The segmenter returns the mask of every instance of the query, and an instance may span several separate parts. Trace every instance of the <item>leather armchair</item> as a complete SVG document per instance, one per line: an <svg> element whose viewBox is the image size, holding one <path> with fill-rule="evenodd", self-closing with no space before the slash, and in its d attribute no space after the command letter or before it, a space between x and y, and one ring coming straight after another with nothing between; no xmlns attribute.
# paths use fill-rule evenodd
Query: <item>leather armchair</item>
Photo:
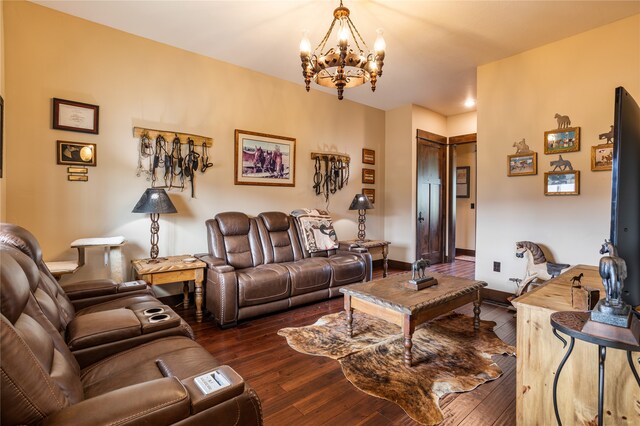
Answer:
<svg viewBox="0 0 640 426"><path fill-rule="evenodd" d="M219 365L211 355L193 340L183 336L172 336L145 343L81 368L53 324L49 321L30 289L34 271L24 267L24 255L12 248L0 250L0 321L1 374L0 381L0 423L7 425L23 424L76 425L117 424L192 425L207 424L230 425L262 425L261 403L254 391L229 367ZM194 377L219 369L231 382L230 386L206 395L195 386Z"/></svg>

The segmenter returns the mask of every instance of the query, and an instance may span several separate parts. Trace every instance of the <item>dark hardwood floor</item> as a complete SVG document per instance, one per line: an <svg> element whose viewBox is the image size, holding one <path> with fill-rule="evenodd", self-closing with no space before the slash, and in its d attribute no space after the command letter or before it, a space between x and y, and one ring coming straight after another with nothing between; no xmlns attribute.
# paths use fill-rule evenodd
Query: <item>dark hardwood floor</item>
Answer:
<svg viewBox="0 0 640 426"><path fill-rule="evenodd" d="M195 322L194 309L175 308L194 329L196 340L214 355L220 363L230 365L253 387L261 398L265 426L291 425L417 425L396 404L363 393L346 380L337 361L328 358L305 355L295 351L288 346L285 339L275 334L283 327L310 325L322 316L342 310L342 297L243 322L235 328L220 331L209 318L199 324ZM446 417L442 425L515 425L515 357L495 356L494 360L504 372L497 380L482 385L470 392L446 395L439 403ZM512 312L501 306L484 302L480 318L497 322L495 333L506 342L516 346L516 325ZM430 270L473 279L474 262L457 261L452 264L434 265ZM472 316L472 306L468 305L456 311ZM380 278L383 271L376 269L373 278Z"/></svg>

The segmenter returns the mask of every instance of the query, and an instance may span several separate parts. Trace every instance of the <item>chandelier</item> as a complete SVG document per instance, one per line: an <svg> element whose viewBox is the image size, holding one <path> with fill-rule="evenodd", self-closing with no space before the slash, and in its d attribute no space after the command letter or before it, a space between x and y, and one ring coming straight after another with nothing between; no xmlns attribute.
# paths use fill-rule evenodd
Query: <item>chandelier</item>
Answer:
<svg viewBox="0 0 640 426"><path fill-rule="evenodd" d="M377 30L377 38L374 45L374 50L370 51L349 16L350 12L348 8L344 7L341 0L340 6L335 9L333 13L334 18L328 31L315 50L311 53L311 45L306 30L300 45L300 54L302 71L306 86L306 90L310 91L310 83L312 79L319 85L326 87L336 88L338 93L338 99L342 100L345 88L356 87L370 81L372 91L375 91L377 79L382 76L382 70L386 47L381 28ZM337 29L338 45L325 50L326 45L336 25ZM355 45L355 49L348 44L351 37Z"/></svg>

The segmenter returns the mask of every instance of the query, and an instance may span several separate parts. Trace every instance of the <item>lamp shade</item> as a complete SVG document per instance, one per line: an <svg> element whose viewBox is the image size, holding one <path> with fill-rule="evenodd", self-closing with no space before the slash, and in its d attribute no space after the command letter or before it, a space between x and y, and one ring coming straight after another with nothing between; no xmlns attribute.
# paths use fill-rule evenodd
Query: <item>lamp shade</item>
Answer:
<svg viewBox="0 0 640 426"><path fill-rule="evenodd" d="M172 213L177 213L176 209L165 190L161 188L148 188L143 194L132 211L132 213L164 214Z"/></svg>
<svg viewBox="0 0 640 426"><path fill-rule="evenodd" d="M349 208L349 210L363 210L372 209L374 208L372 204L366 195L362 194L356 194Z"/></svg>

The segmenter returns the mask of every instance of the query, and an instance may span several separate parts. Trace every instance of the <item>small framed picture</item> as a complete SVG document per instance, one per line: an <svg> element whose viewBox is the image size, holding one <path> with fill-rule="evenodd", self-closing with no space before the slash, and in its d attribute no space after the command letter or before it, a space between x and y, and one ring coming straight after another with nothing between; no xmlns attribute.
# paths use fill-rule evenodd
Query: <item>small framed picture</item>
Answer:
<svg viewBox="0 0 640 426"><path fill-rule="evenodd" d="M544 177L544 191L545 195L579 195L580 191L580 171L560 171L558 172L545 172Z"/></svg>
<svg viewBox="0 0 640 426"><path fill-rule="evenodd" d="M544 134L544 154L551 154L580 151L580 127L574 127L572 128L566 128L547 131Z"/></svg>
<svg viewBox="0 0 640 426"><path fill-rule="evenodd" d="M456 167L456 198L470 198L470 166L463 166L461 167Z"/></svg>
<svg viewBox="0 0 640 426"><path fill-rule="evenodd" d="M362 190L362 194L366 195L369 200L372 204L375 204L375 189L371 188L363 188Z"/></svg>
<svg viewBox="0 0 640 426"><path fill-rule="evenodd" d="M95 166L97 165L97 151L96 144L64 141L57 141L57 164L64 165Z"/></svg>
<svg viewBox="0 0 640 426"><path fill-rule="evenodd" d="M283 186L291 187L295 186L295 165L296 139L293 138L235 129L235 185Z"/></svg>
<svg viewBox="0 0 640 426"><path fill-rule="evenodd" d="M63 130L97 134L99 133L99 106L56 98L53 98L53 128Z"/></svg>
<svg viewBox="0 0 640 426"><path fill-rule="evenodd" d="M613 143L604 144L592 146L591 151L591 171L605 171L612 170L613 150Z"/></svg>
<svg viewBox="0 0 640 426"><path fill-rule="evenodd" d="M508 155L507 159L508 171L508 176L514 176L537 175L537 152L531 152L526 154L518 154Z"/></svg>
<svg viewBox="0 0 640 426"><path fill-rule="evenodd" d="M375 150L362 148L362 161L364 164L368 164L375 165Z"/></svg>
<svg viewBox="0 0 640 426"><path fill-rule="evenodd" d="M362 183L367 184L375 184L375 171L376 170L372 169L363 168L362 171Z"/></svg>

